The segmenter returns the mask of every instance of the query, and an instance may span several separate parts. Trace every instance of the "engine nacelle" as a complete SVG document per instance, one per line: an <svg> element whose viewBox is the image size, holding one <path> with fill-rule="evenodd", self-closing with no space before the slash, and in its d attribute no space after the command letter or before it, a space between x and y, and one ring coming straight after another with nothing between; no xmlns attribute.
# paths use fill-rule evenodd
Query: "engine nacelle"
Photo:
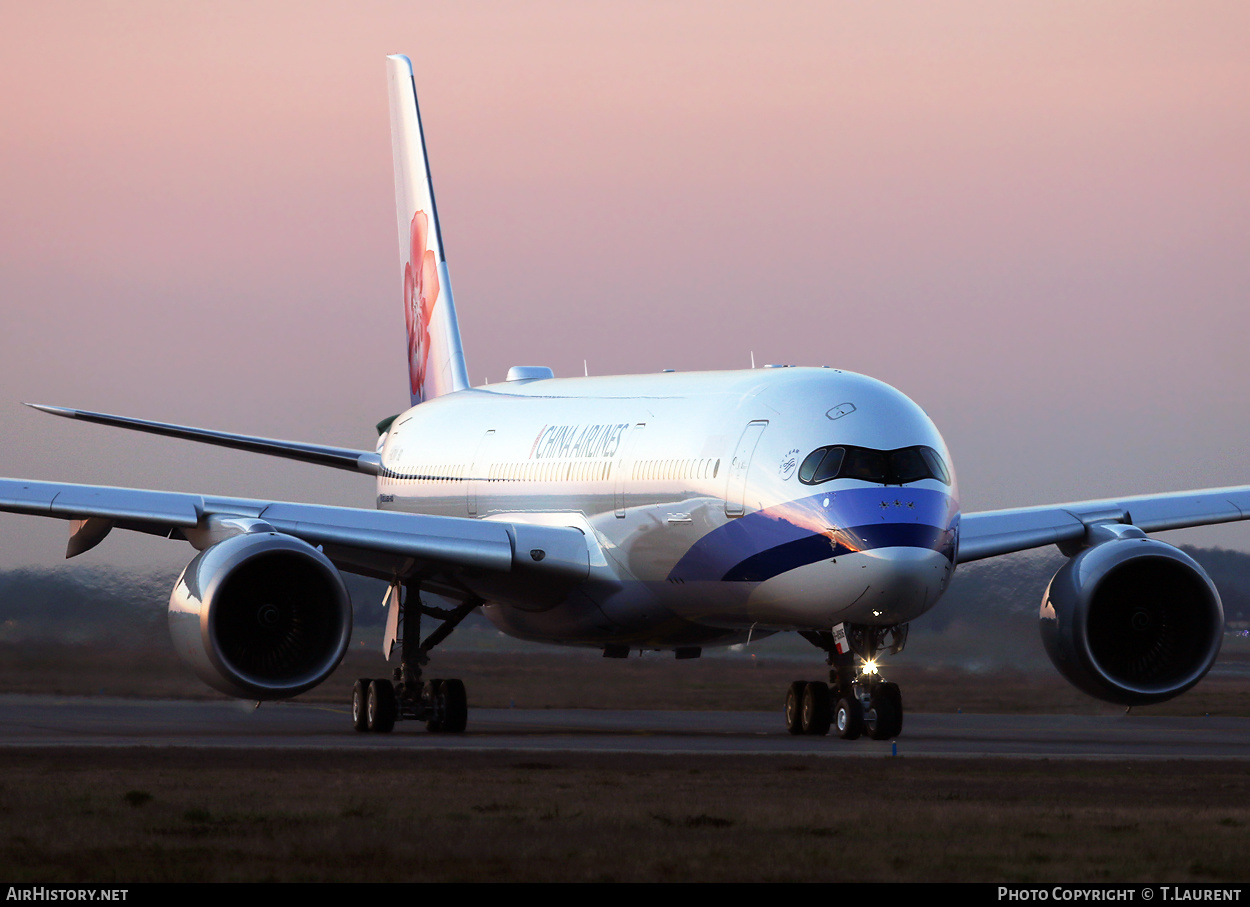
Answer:
<svg viewBox="0 0 1250 907"><path fill-rule="evenodd" d="M297 538L274 532L260 532L233 536L202 551L184 570L170 597L169 622L175 648L203 681L219 691L242 698L266 700L292 697L320 683L338 666L349 644L352 626L352 609L349 595L337 569L321 552Z"/></svg>
<svg viewBox="0 0 1250 907"><path fill-rule="evenodd" d="M1051 661L1072 684L1092 696L1122 705L1140 705L1165 701L1189 689L1207 673L1218 655L1225 625L1222 604L1213 582L1194 560L1175 547L1145 537L1117 539L1094 545L1073 557L1053 577L1041 602L1040 625L1043 642Z"/></svg>

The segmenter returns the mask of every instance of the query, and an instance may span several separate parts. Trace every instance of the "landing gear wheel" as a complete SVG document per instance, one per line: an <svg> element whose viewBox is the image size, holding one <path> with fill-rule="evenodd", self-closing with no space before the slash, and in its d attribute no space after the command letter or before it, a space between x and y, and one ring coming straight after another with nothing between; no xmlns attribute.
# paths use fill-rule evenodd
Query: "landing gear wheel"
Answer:
<svg viewBox="0 0 1250 907"><path fill-rule="evenodd" d="M900 691L897 684L890 682L883 682L880 686L880 695L889 697L892 701L895 715L893 726L893 732L891 736L896 737L901 734L903 727L903 719L904 713Z"/></svg>
<svg viewBox="0 0 1250 907"><path fill-rule="evenodd" d="M871 713L864 719L870 738L877 740L886 740L898 736L902 728L903 715L900 692L896 684L889 682L880 682L872 692L870 703Z"/></svg>
<svg viewBox="0 0 1250 907"><path fill-rule="evenodd" d="M364 732L369 729L368 720L368 708L367 703L370 680L366 678L356 680L353 688L352 705L352 718L354 729L359 732Z"/></svg>
<svg viewBox="0 0 1250 907"><path fill-rule="evenodd" d="M862 706L857 698L853 696L841 698L837 704L834 718L839 738L851 740L859 738L864 731L864 718Z"/></svg>
<svg viewBox="0 0 1250 907"><path fill-rule="evenodd" d="M786 729L791 735L798 735L803 733L801 717L804 690L807 685L806 681L795 681L790 684L786 697L784 710Z"/></svg>
<svg viewBox="0 0 1250 907"><path fill-rule="evenodd" d="M393 729L398 713L398 706L393 685L389 680L381 679L369 682L366 709L368 730L385 734Z"/></svg>
<svg viewBox="0 0 1250 907"><path fill-rule="evenodd" d="M831 721L829 689L825 682L808 682L803 692L801 716L801 723L803 734L823 736L829 732Z"/></svg>
<svg viewBox="0 0 1250 907"><path fill-rule="evenodd" d="M444 731L445 709L445 700L442 694L443 682L440 678L426 682L423 688L422 699L430 708L432 715L426 722L427 731L436 733Z"/></svg>
<svg viewBox="0 0 1250 907"><path fill-rule="evenodd" d="M442 681L443 733L461 733L465 730L467 723L467 697L465 687L462 681L458 679L450 679Z"/></svg>
<svg viewBox="0 0 1250 907"><path fill-rule="evenodd" d="M422 699L429 709L431 716L426 723L427 730L436 733L460 733L464 731L467 723L467 697L463 682L457 679L440 680L436 679L427 682L423 689Z"/></svg>

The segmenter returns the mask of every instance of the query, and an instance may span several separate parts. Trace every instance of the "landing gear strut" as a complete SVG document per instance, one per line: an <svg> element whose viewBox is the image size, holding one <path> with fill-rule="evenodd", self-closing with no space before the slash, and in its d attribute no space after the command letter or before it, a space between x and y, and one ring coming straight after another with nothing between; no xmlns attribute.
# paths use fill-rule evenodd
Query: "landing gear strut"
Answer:
<svg viewBox="0 0 1250 907"><path fill-rule="evenodd" d="M420 599L418 582L408 586L404 595L391 605L398 610L395 619L395 641L400 645L401 663L393 672L393 679L360 679L354 684L352 708L353 727L358 731L390 732L398 719L425 721L428 732L461 733L467 726L467 698L465 686L460 679L422 680L422 669L429 661L428 652L445 639L482 601L471 598L453 610L439 609L425 605ZM423 641L420 637L421 615L439 618L444 622ZM388 595L400 596L401 588L393 587Z"/></svg>
<svg viewBox="0 0 1250 907"><path fill-rule="evenodd" d="M786 728L791 734L826 735L832 727L842 739L856 739L866 732L871 739L884 740L896 737L902 732L903 708L898 684L880 678L876 664L876 655L883 650L895 654L902 650L907 637L907 624L887 628L841 625L844 651L839 653L834 631L802 631L800 635L826 652L830 682L793 681L788 690L785 705Z"/></svg>

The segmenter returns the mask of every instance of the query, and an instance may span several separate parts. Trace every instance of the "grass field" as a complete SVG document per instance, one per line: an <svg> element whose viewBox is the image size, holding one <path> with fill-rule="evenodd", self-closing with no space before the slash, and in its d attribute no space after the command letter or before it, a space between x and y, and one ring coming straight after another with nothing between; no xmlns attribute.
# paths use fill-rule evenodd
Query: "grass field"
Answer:
<svg viewBox="0 0 1250 907"><path fill-rule="evenodd" d="M237 881L241 880L436 881L1232 881L1249 879L1250 766L1239 762L1152 762L1115 765L1069 761L854 759L593 755L420 752L124 750L0 751L0 877L15 882Z"/></svg>

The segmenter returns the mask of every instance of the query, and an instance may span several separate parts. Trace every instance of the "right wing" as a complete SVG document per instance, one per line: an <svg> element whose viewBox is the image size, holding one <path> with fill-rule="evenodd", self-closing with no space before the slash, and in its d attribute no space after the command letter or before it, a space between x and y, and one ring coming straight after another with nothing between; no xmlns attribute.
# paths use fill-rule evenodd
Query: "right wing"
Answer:
<svg viewBox="0 0 1250 907"><path fill-rule="evenodd" d="M375 475L382 469L379 455L372 452L244 435L166 423L40 404L25 404L35 409L58 416L89 422L265 454Z"/></svg>
<svg viewBox="0 0 1250 907"><path fill-rule="evenodd" d="M286 502L203 496L171 492L33 481L0 478L0 511L46 516L74 521L67 557L89 550L116 527L187 540L200 550L240 531L241 521L257 521L320 548L339 569L387 579L420 573L447 576L469 570L502 575L518 571L570 580L586 579L590 568L590 542L580 529Z"/></svg>
<svg viewBox="0 0 1250 907"><path fill-rule="evenodd" d="M960 517L958 562L962 563L1052 544L1076 543L1086 537L1092 527L1100 523L1127 523L1148 533L1250 519L1250 485L1223 488L1086 501L965 514Z"/></svg>

